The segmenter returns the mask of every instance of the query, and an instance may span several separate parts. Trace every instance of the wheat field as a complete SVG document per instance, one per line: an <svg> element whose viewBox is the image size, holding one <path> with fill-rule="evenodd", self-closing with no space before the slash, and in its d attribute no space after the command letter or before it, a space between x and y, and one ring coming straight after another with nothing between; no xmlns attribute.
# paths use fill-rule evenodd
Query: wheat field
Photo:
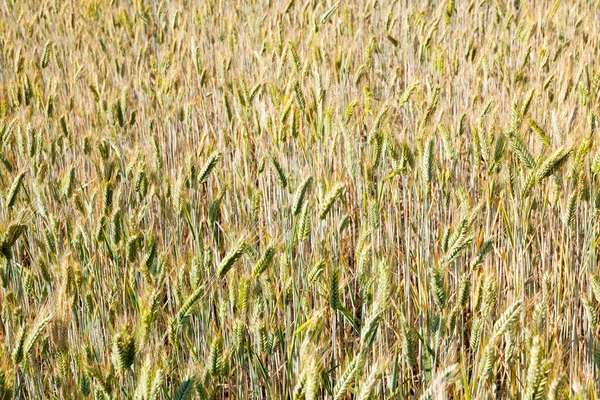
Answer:
<svg viewBox="0 0 600 400"><path fill-rule="evenodd" d="M471 1L383 0L173 0L2 0L0 10L0 399L598 399L600 390L600 142L597 138L600 97L599 0L475 0Z"/></svg>

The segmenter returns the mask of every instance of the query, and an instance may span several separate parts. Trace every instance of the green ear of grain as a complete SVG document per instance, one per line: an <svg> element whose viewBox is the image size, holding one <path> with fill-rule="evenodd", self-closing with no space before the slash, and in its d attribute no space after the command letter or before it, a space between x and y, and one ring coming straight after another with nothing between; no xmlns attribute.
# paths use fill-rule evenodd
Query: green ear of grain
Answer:
<svg viewBox="0 0 600 400"><path fill-rule="evenodd" d="M517 301L507 308L500 318L495 322L493 332L494 336L499 337L509 330L512 325L517 321L520 315L522 303L523 302Z"/></svg>
<svg viewBox="0 0 600 400"><path fill-rule="evenodd" d="M338 2L335 3L335 4L322 15L321 20L320 19L321 24L325 24L333 14L338 8L340 3Z"/></svg>
<svg viewBox="0 0 600 400"><path fill-rule="evenodd" d="M507 136L509 143L510 148L520 161L522 165L529 169L535 168L535 161L533 157L527 149L519 137L518 137L512 132L508 132Z"/></svg>
<svg viewBox="0 0 600 400"><path fill-rule="evenodd" d="M409 101L414 92L420 83L419 81L414 81L411 85L407 87L401 96L399 102L399 106L401 107L402 106Z"/></svg>
<svg viewBox="0 0 600 400"><path fill-rule="evenodd" d="M265 250L263 254L259 260L256 264L252 273L253 278L259 277L270 265L275 255L276 251L274 245L269 245Z"/></svg>
<svg viewBox="0 0 600 400"><path fill-rule="evenodd" d="M348 390L350 386L354 381L357 374L362 368L364 360L364 357L362 353L358 353L347 366L337 382L333 390L333 396L334 400L342 399Z"/></svg>
<svg viewBox="0 0 600 400"><path fill-rule="evenodd" d="M236 261L238 261L247 250L247 244L244 239L240 239L236 244L222 260L218 270L219 277L224 277L234 265Z"/></svg>
<svg viewBox="0 0 600 400"><path fill-rule="evenodd" d="M421 174L423 182L427 185L429 185L433 178L433 139L429 139L426 143L423 153L421 161Z"/></svg>
<svg viewBox="0 0 600 400"><path fill-rule="evenodd" d="M17 195L19 194L25 174L24 172L21 172L15 179L12 184L5 197L5 204L6 208L12 208L16 201Z"/></svg>
<svg viewBox="0 0 600 400"><path fill-rule="evenodd" d="M531 128L540 140L546 146L550 148L551 144L550 140L543 129L532 119L529 119L529 124Z"/></svg>
<svg viewBox="0 0 600 400"><path fill-rule="evenodd" d="M22 223L11 223L8 227L1 239L0 244L0 251L7 259L11 259L11 250L17 240L22 234L26 230L26 225Z"/></svg>
<svg viewBox="0 0 600 400"><path fill-rule="evenodd" d="M197 303L200 299L201 296L204 292L204 287L200 286L193 291L186 299L177 314L177 321L180 323L187 319L190 315L192 309Z"/></svg>
<svg viewBox="0 0 600 400"><path fill-rule="evenodd" d="M306 193L308 189L312 183L312 177L308 176L310 177L305 178L303 182L300 184L295 193L293 203L293 209L294 215L299 215L302 210L305 197Z"/></svg>
<svg viewBox="0 0 600 400"><path fill-rule="evenodd" d="M217 338L212 341L209 357L208 366L208 370L211 376L216 377L221 375L223 367L223 346L222 342L220 338Z"/></svg>
<svg viewBox="0 0 600 400"><path fill-rule="evenodd" d="M194 387L196 382L196 378L193 374L192 376L182 381L178 386L173 397L173 400L187 400L194 393L195 389Z"/></svg>
<svg viewBox="0 0 600 400"><path fill-rule="evenodd" d="M51 43L50 41L47 41L44 47L42 55L40 61L40 66L43 70L44 69L48 66Z"/></svg>
<svg viewBox="0 0 600 400"><path fill-rule="evenodd" d="M288 183L287 178L279 162L275 156L271 156L271 163L273 167L273 169L277 177L277 179L282 188L286 188Z"/></svg>
<svg viewBox="0 0 600 400"><path fill-rule="evenodd" d="M38 341L42 335L47 325L51 322L52 316L48 316L43 318L42 318L30 329L24 326L21 329L19 333L16 345L13 351L12 358L16 365L21 364L24 360L30 356L34 346Z"/></svg>
<svg viewBox="0 0 600 400"><path fill-rule="evenodd" d="M321 208L319 215L319 220L324 220L329 212L332 208L335 202L341 195L345 189L345 185L341 183L336 183L333 187L322 201Z"/></svg>
<svg viewBox="0 0 600 400"><path fill-rule="evenodd" d="M23 325L20 330L18 334L16 342L12 352L12 358L13 362L17 365L21 364L24 358L24 349L25 337L27 333L27 328Z"/></svg>
<svg viewBox="0 0 600 400"><path fill-rule="evenodd" d="M297 107L303 112L305 111L306 105L304 95L302 91L302 89L299 82L295 81L293 84L293 89L296 101Z"/></svg>
<svg viewBox="0 0 600 400"><path fill-rule="evenodd" d="M72 196L74 188L75 178L75 168L76 167L72 166L71 167L64 177L61 186L61 190L63 194L66 198L70 198Z"/></svg>
<svg viewBox="0 0 600 400"><path fill-rule="evenodd" d="M118 371L122 372L131 368L135 360L136 348L135 338L131 335L125 332L120 332L113 338L112 353L113 363Z"/></svg>
<svg viewBox="0 0 600 400"><path fill-rule="evenodd" d="M332 310L337 310L341 307L340 300L340 289L339 270L333 270L330 277L329 282L329 304Z"/></svg>
<svg viewBox="0 0 600 400"><path fill-rule="evenodd" d="M527 372L526 387L524 399L529 400L534 400L540 398L545 394L547 382L547 366L543 356L543 351L541 339L538 335L533 339L533 344L530 353Z"/></svg>
<svg viewBox="0 0 600 400"><path fill-rule="evenodd" d="M368 400L370 399L379 379L380 379L382 374L382 370L380 365L376 364L376 365L372 367L372 371L371 372L364 382L361 383L360 390L359 394L357 398L359 400Z"/></svg>
<svg viewBox="0 0 600 400"><path fill-rule="evenodd" d="M210 155L202 168L198 174L198 183L201 184L205 183L208 179L211 173L221 158L221 154L219 152L215 152Z"/></svg>
<svg viewBox="0 0 600 400"><path fill-rule="evenodd" d="M300 242L304 242L309 236L311 232L311 208L310 204L305 204L299 217L298 222L298 227L297 240Z"/></svg>
<svg viewBox="0 0 600 400"><path fill-rule="evenodd" d="M539 182L558 171L561 167L568 159L571 153L571 150L567 150L563 147L561 147L545 159L540 165L537 169L536 176L537 181Z"/></svg>

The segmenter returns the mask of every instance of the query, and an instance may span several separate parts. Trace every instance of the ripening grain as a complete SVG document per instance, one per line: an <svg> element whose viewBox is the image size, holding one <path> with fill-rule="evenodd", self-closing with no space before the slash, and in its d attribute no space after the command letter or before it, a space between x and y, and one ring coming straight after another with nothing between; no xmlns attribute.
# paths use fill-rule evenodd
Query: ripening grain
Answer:
<svg viewBox="0 0 600 400"><path fill-rule="evenodd" d="M600 253L600 147L597 118L600 102L599 0L480 1L190 0L159 1L141 0L5 0L0 6L0 399L441 399L596 399L600 390Z"/></svg>

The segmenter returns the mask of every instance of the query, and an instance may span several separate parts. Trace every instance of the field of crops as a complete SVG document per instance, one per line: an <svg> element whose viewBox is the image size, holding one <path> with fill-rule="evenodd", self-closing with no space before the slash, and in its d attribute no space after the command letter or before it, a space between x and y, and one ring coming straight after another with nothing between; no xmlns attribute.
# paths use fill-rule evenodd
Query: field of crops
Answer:
<svg viewBox="0 0 600 400"><path fill-rule="evenodd" d="M497 399L597 399L600 388L600 127L600 16L598 0L474 0L470 1L384 0L175 0L2 0L0 12L0 399Z"/></svg>

